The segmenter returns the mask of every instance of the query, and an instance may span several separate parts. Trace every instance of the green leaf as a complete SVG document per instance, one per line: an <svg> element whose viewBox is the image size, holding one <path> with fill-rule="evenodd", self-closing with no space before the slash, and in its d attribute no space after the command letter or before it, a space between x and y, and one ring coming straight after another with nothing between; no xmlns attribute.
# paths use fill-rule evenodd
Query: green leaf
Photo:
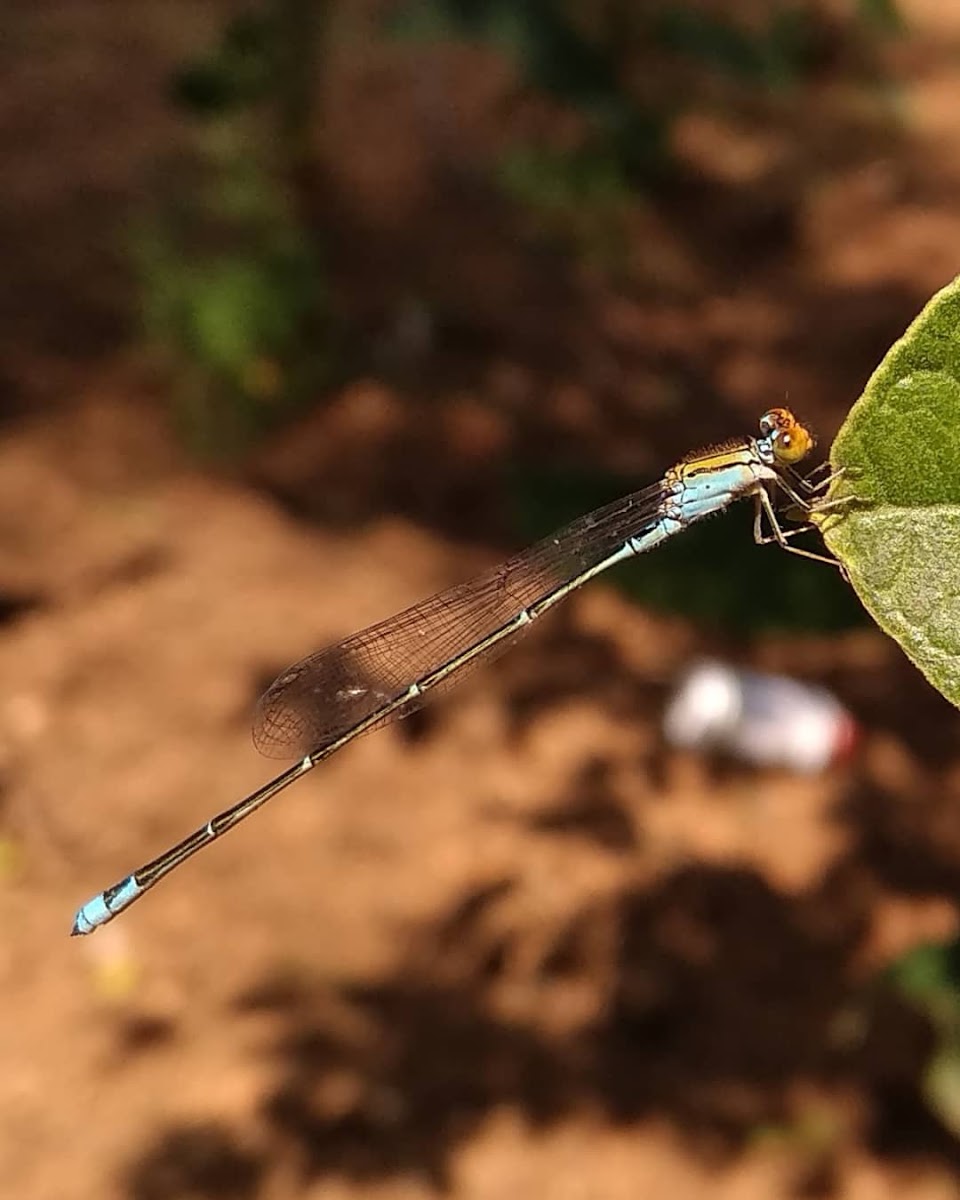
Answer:
<svg viewBox="0 0 960 1200"><path fill-rule="evenodd" d="M831 450L832 465L846 469L829 496L854 498L843 510L825 519L823 530L828 547L845 565L858 596L879 625L896 640L934 686L955 704L960 705L960 278L936 295L880 364L840 430Z"/></svg>

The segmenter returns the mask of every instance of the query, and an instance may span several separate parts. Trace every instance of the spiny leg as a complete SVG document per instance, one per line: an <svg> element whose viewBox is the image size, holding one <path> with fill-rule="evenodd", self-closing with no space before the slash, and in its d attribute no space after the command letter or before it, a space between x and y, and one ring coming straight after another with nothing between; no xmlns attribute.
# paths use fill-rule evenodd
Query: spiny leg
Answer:
<svg viewBox="0 0 960 1200"><path fill-rule="evenodd" d="M848 495L828 500L822 500L815 498L805 498L799 495L785 480L782 474L777 477L775 484L800 510L803 515L801 519L808 518L814 514L824 513L840 509L854 501L855 497ZM814 524L806 520L805 524ZM829 478L834 478L839 472Z"/></svg>
<svg viewBox="0 0 960 1200"><path fill-rule="evenodd" d="M762 523L762 514L764 510L758 493L755 504L754 539L756 544L763 545L774 543L782 545L781 538L785 540L813 530L817 527L811 522L806 522L786 530L780 526L778 520L772 523L779 532L779 536L775 533L766 534L763 530Z"/></svg>
<svg viewBox="0 0 960 1200"><path fill-rule="evenodd" d="M846 468L842 467L832 470L832 465L829 460L825 460L805 476L789 465L785 465L783 469L787 471L799 488L809 496L813 496L824 493L834 481L846 473ZM818 481L814 482L815 477L826 468L829 473Z"/></svg>
<svg viewBox="0 0 960 1200"><path fill-rule="evenodd" d="M849 581L846 569L838 559L797 547L789 545L789 537L807 530L810 525L785 532L781 527L769 496L764 488L756 493L755 507L754 536L756 542L761 545L775 542L784 550L812 560L829 564L838 569L845 580ZM771 531L769 535L763 533L762 522L763 514L767 518Z"/></svg>

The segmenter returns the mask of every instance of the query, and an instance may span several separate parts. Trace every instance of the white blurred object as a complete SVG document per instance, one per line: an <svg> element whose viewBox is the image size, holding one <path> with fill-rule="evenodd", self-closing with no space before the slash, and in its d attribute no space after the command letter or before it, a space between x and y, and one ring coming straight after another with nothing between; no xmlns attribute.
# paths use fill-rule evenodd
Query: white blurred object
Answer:
<svg viewBox="0 0 960 1200"><path fill-rule="evenodd" d="M782 676L737 669L713 659L697 663L684 675L669 700L663 719L664 738L672 745L685 748L720 750L758 766L787 768L802 773L814 773L851 755L860 731L851 715L828 690Z"/></svg>

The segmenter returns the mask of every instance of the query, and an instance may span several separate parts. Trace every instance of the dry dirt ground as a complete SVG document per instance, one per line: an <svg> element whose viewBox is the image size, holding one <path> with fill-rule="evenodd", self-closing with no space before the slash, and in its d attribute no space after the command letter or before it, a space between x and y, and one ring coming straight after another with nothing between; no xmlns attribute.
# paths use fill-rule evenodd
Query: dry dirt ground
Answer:
<svg viewBox="0 0 960 1200"><path fill-rule="evenodd" d="M531 443L651 477L689 444L751 426L762 397L798 396L828 434L892 337L960 264L960 21L931 0L904 3L912 35L890 51L898 125L887 147L844 157L823 130L838 96L799 118L795 156L692 119L677 130L677 151L727 197L705 217L683 193L670 220L652 209L635 236L652 250L631 299L590 277L563 291L538 267L524 276L461 194L460 226L416 192L400 135L413 139L418 116L383 101L396 81L379 61L349 118L331 99L330 143L364 141L339 183L357 225L332 257L349 263L357 321L382 319L376 286L431 241L419 287L473 334L416 386L376 383L372 367L229 477L192 466L167 429L162 392L123 332L124 288L110 234L153 157L177 132L157 99L167 70L216 27L217 5L11 4L6 111L0 115L4 425L0 434L0 925L0 1193L17 1200L403 1198L850 1197L854 1200L939 1200L960 1193L960 1146L920 1094L934 1034L923 1018L870 981L910 945L953 934L960 862L958 719L876 630L731 642L594 586L522 647L417 718L363 740L248 822L95 938L67 938L74 906L268 777L248 738L249 712L260 689L287 661L490 563L508 544L497 509L498 466ZM694 654L718 650L830 683L863 720L864 738L853 762L815 779L752 772L663 751L656 729L666 683ZM376 211L391 186L424 214L406 243ZM764 178L768 241L748 253L756 227L740 215L755 172ZM463 120L482 144L484 91L464 84ZM677 430L705 381L717 403ZM349 255L363 216L368 257Z"/></svg>

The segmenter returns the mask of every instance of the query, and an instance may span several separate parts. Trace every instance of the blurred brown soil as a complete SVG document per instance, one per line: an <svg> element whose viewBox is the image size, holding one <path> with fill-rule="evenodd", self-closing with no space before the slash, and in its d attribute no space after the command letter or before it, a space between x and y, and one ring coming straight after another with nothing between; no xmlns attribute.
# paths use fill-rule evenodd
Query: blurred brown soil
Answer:
<svg viewBox="0 0 960 1200"><path fill-rule="evenodd" d="M0 781L1 787L0 1180L16 1200L339 1197L765 1197L938 1198L956 1195L960 1142L930 1113L919 1091L934 1037L924 1019L870 984L876 971L916 943L953 934L960 863L958 719L878 632L761 638L740 655L829 683L861 716L866 734L855 762L814 779L760 773L664 751L656 730L666 685L689 657L718 647L688 621L643 611L603 585L588 590L514 653L414 719L362 741L234 833L94 939L66 937L74 906L267 777L247 734L255 695L287 661L490 563L510 542L498 485L510 457L533 453L651 476L691 445L752 426L757 409L788 392L829 436L887 344L960 262L960 19L932 0L904 3L912 35L888 50L902 118L870 141L879 96L846 90L830 76L781 140L692 115L674 131L683 174L669 202L632 216L627 289L595 270L559 266L459 164L495 138L496 81L469 56L431 59L411 104L409 52L371 52L339 66L324 146L341 170L323 204L343 221L331 261L352 319L378 346L392 383L376 381L377 362L228 477L191 465L167 428L162 388L130 346L130 288L113 240L155 157L179 134L159 98L169 67L207 39L227 5L11 4L10 79L0 120L4 425L0 434ZM437 130L432 104L454 82L459 102Z"/></svg>

